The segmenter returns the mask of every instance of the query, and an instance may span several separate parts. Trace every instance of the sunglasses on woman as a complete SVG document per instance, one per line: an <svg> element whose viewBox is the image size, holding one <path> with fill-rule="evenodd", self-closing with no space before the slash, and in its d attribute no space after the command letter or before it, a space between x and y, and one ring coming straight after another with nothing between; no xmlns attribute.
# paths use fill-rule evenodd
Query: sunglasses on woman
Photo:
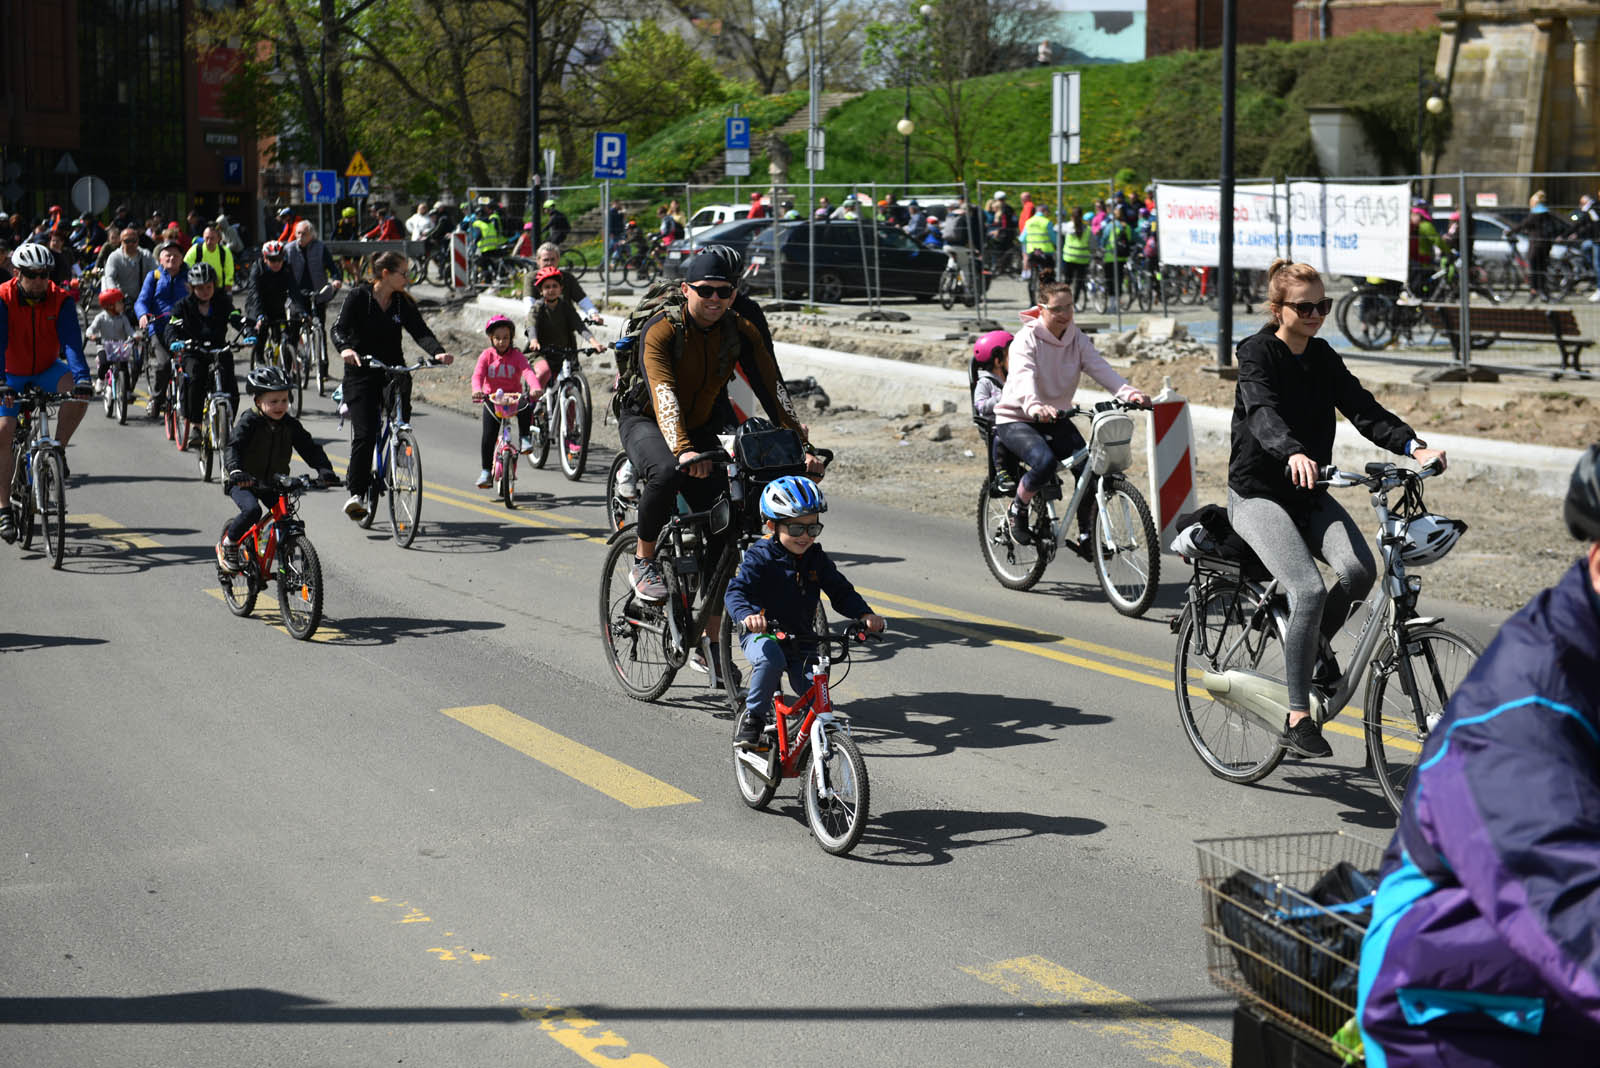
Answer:
<svg viewBox="0 0 1600 1068"><path fill-rule="evenodd" d="M730 285L717 286L689 284L689 288L703 298L709 298L726 299L731 298L735 289Z"/></svg>
<svg viewBox="0 0 1600 1068"><path fill-rule="evenodd" d="M780 528L792 537L797 537L808 535L814 538L818 536L824 528L824 524L819 522L811 523L788 523L780 524Z"/></svg>
<svg viewBox="0 0 1600 1068"><path fill-rule="evenodd" d="M1313 302L1309 301L1299 302L1283 302L1284 307L1293 308L1300 317L1309 317L1314 314L1318 316L1326 316L1331 310L1333 306L1332 298L1325 298L1320 301Z"/></svg>

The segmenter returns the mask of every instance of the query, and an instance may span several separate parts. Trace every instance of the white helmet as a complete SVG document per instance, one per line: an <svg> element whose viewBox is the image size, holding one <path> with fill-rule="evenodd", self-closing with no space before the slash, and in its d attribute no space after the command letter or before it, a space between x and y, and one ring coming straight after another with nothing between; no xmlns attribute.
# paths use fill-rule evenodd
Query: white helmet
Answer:
<svg viewBox="0 0 1600 1068"><path fill-rule="evenodd" d="M55 257L45 245L35 242L27 242L18 247L12 254L12 263L17 269L33 271L54 269Z"/></svg>
<svg viewBox="0 0 1600 1068"><path fill-rule="evenodd" d="M1405 525L1401 556L1402 561L1407 565L1420 566L1432 563L1444 557L1457 544L1468 525L1463 521L1445 518L1436 514L1428 513L1410 520Z"/></svg>

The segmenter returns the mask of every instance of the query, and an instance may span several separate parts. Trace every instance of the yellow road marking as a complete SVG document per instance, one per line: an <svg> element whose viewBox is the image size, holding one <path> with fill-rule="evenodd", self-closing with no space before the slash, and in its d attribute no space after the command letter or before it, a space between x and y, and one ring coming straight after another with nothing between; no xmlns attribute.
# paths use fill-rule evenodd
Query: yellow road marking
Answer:
<svg viewBox="0 0 1600 1068"><path fill-rule="evenodd" d="M442 713L632 808L651 808L699 802L698 798L619 761L495 705L443 708Z"/></svg>
<svg viewBox="0 0 1600 1068"><path fill-rule="evenodd" d="M1068 1015L1068 1022L1139 1051L1154 1063L1175 1068L1227 1068L1232 1059L1231 1043L1202 1029L1162 1015L1145 1004L1037 955L1012 959L981 968L963 968L964 971L1018 999L1040 1007L1089 1007L1099 1011L1087 1016Z"/></svg>
<svg viewBox="0 0 1600 1068"><path fill-rule="evenodd" d="M283 624L279 611L265 603L259 601L252 615L266 624L287 634L288 630ZM307 640L315 642L334 642L348 640L349 636L336 628L329 626L326 616L316 632ZM220 589L207 587L203 591L220 602L225 602L225 597ZM272 604L276 604L275 595Z"/></svg>
<svg viewBox="0 0 1600 1068"><path fill-rule="evenodd" d="M161 543L146 536L129 531L125 526L103 515L86 513L80 513L72 517L78 521L82 522L97 532L100 537L129 549L150 549L163 547Z"/></svg>

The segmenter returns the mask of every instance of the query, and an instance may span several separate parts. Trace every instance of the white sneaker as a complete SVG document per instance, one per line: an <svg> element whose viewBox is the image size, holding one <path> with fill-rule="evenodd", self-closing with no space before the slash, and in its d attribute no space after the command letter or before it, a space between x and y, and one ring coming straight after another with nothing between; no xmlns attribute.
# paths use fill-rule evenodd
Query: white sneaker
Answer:
<svg viewBox="0 0 1600 1068"><path fill-rule="evenodd" d="M520 442L520 450L523 455L531 454L534 448L531 436L522 436Z"/></svg>
<svg viewBox="0 0 1600 1068"><path fill-rule="evenodd" d="M492 483L490 473L488 469L482 469L476 483L478 488L489 488Z"/></svg>
<svg viewBox="0 0 1600 1068"><path fill-rule="evenodd" d="M348 498L343 507L344 513L352 519L359 520L367 515L368 510L365 500L359 495L353 495Z"/></svg>

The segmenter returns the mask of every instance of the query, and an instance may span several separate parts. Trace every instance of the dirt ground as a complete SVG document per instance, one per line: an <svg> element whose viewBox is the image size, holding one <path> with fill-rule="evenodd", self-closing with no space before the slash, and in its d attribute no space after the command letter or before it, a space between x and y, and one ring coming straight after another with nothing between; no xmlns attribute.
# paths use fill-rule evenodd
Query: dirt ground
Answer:
<svg viewBox="0 0 1600 1068"><path fill-rule="evenodd" d="M907 511L975 520L971 552L977 556L975 514L977 490L987 469L969 413L898 412L886 415L844 407L818 408L814 402L801 402L814 441L837 452L826 485L827 491L904 507ZM1576 556L1576 547L1560 521L1560 501L1449 474L1426 483L1428 504L1435 512L1468 520L1469 531L1452 555L1421 572L1429 595L1510 611L1556 579ZM1417 427L1515 441L1579 447L1600 439L1600 398L1538 385L1494 391L1451 385L1422 386L1408 381L1372 384L1379 400ZM862 324L845 329L802 316L773 315L774 334L792 342L964 368L970 343L957 338L936 342L912 338L895 324ZM1113 358L1127 378L1151 390L1159 389L1163 375L1194 402L1226 408L1233 403L1233 384L1201 370L1212 362L1212 349L1185 341L1131 347ZM471 414L469 378L482 336L446 328L439 336L464 358L447 371L417 378L417 398ZM1224 503L1227 454L1212 449L1198 457L1199 503ZM598 361L590 366L598 421L606 409L609 364ZM1342 502L1365 530L1374 520L1365 493L1349 491ZM593 441L609 449L617 446L615 425L596 426ZM1128 475L1148 495L1148 480L1139 449ZM1107 338L1101 349L1116 349L1115 339Z"/></svg>

